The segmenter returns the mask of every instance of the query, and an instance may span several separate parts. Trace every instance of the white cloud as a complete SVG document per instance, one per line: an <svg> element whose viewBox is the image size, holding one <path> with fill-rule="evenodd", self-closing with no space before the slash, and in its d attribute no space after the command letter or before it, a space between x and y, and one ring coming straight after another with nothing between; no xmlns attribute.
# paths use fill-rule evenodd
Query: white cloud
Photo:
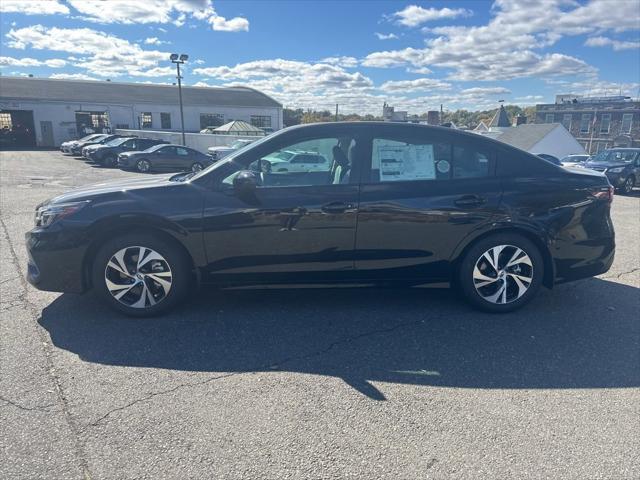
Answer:
<svg viewBox="0 0 640 480"><path fill-rule="evenodd" d="M73 65L86 70L91 74L104 77L115 77L124 75L139 76L166 76L170 73L168 69L159 68L160 63L168 62L169 53L156 50L144 50L138 45L106 33L86 28L70 29L53 27L49 28L39 25L17 29L11 29L7 34L8 46L17 49L49 50L66 52L74 54L86 55L86 57L75 60Z"/></svg>
<svg viewBox="0 0 640 480"><path fill-rule="evenodd" d="M418 68L407 68L407 72L410 73L420 74L427 75L433 73L429 68L425 67L420 67Z"/></svg>
<svg viewBox="0 0 640 480"><path fill-rule="evenodd" d="M327 64L340 66L346 68L352 68L357 66L359 62L355 57L347 56L340 56L338 57L328 57L323 59L318 63L327 63Z"/></svg>
<svg viewBox="0 0 640 480"><path fill-rule="evenodd" d="M460 17L464 17L472 15L472 11L463 8L451 9L446 7L441 9L431 8L425 8L415 5L409 5L402 10L394 13L392 16L402 25L410 27L414 27L430 21Z"/></svg>
<svg viewBox="0 0 640 480"><path fill-rule="evenodd" d="M183 26L189 17L201 21L206 21L211 25L213 30L230 32L237 31L248 31L250 22L244 17L235 17L228 20L217 13L212 4L211 0L140 0L136 1L128 0L67 0L70 5L81 15L84 20L99 23L145 24L150 23L158 23L162 24L171 23L179 27ZM24 4L29 2L22 0Z"/></svg>
<svg viewBox="0 0 640 480"><path fill-rule="evenodd" d="M163 45L170 45L172 42L159 39L158 37L149 37L144 40L144 44L149 45L158 45L156 46Z"/></svg>
<svg viewBox="0 0 640 480"><path fill-rule="evenodd" d="M223 31L230 32L249 31L249 22L246 18L240 17L235 17L228 20L225 17L214 14L208 20L212 27L213 31Z"/></svg>
<svg viewBox="0 0 640 480"><path fill-rule="evenodd" d="M620 51L625 50L636 49L640 48L640 41L625 41L617 40L602 36L595 37L591 37L587 39L584 45L592 47L600 47L611 46L614 51Z"/></svg>
<svg viewBox="0 0 640 480"><path fill-rule="evenodd" d="M451 84L440 80L428 78L419 78L421 79L394 81L387 81L380 86L380 89L387 92L414 92L421 91L444 90L449 90L452 86Z"/></svg>
<svg viewBox="0 0 640 480"><path fill-rule="evenodd" d="M397 35L393 33L385 34L377 32L375 32L375 36L379 39L382 40L397 39L399 38L398 35Z"/></svg>
<svg viewBox="0 0 640 480"><path fill-rule="evenodd" d="M511 0L495 0L492 9L493 18L486 24L477 26L442 26L429 29L424 48L412 48L372 52L361 61L364 66L386 68L402 66L413 69L438 67L449 71L449 80L470 81L504 80L526 77L545 77L578 75L595 76L598 70L589 65L582 59L562 53L541 53L540 50L550 48L564 36L611 30L626 30L638 27L638 10L640 3L636 0L616 3L616 8L611 8L611 2L604 0L592 0L585 6L569 0L541 0L537 1ZM406 7L403 18L406 24L417 25L419 19L436 15L435 13L423 14L421 7L413 8ZM632 48L628 43L618 44L618 48Z"/></svg>
<svg viewBox="0 0 640 480"><path fill-rule="evenodd" d="M478 95L482 96L495 95L510 94L511 92L510 90L504 87L475 87L471 88L468 88L461 91L460 93L464 95Z"/></svg>
<svg viewBox="0 0 640 480"><path fill-rule="evenodd" d="M56 59L38 60L34 58L27 57L21 58L17 58L2 56L4 57L0 57L0 66L32 67L37 67L46 66L52 68L61 68L65 66L67 62L61 59Z"/></svg>
<svg viewBox="0 0 640 480"><path fill-rule="evenodd" d="M29 15L63 14L69 14L69 8L63 4L58 0L2 0L0 3L0 13L17 13Z"/></svg>
<svg viewBox="0 0 640 480"><path fill-rule="evenodd" d="M49 76L49 78L55 79L76 80L97 80L96 78L80 73L57 73Z"/></svg>

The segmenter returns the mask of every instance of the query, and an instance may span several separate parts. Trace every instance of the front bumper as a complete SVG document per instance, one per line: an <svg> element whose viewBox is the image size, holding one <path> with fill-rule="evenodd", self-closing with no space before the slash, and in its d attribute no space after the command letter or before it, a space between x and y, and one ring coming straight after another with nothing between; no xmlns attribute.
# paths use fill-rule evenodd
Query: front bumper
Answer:
<svg viewBox="0 0 640 480"><path fill-rule="evenodd" d="M117 166L122 169L129 169L133 167L134 166L134 162L130 157L126 156L119 155L117 158Z"/></svg>
<svg viewBox="0 0 640 480"><path fill-rule="evenodd" d="M86 248L83 235L74 230L61 230L53 225L45 229L35 228L25 234L26 245L28 256L28 266L26 278L28 282L38 289L46 291L58 292L81 293L87 290L84 274L83 265Z"/></svg>

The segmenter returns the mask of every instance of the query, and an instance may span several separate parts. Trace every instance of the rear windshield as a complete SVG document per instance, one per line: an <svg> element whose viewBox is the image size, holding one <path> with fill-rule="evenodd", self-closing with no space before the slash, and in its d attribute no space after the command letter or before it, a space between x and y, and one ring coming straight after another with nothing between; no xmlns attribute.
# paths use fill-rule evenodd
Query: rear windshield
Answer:
<svg viewBox="0 0 640 480"><path fill-rule="evenodd" d="M118 146L122 144L126 141L130 139L130 138L123 137L125 138L120 137L111 140L105 143L106 146Z"/></svg>

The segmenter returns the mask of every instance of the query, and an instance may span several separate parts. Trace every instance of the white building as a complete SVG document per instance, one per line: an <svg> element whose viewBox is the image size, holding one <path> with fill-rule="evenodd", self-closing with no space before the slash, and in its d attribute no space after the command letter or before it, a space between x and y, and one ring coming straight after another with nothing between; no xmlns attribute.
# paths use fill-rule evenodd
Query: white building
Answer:
<svg viewBox="0 0 640 480"><path fill-rule="evenodd" d="M534 154L547 154L552 155L560 159L571 154L585 154L583 147L562 124L557 123L539 124L529 124L523 123L513 126L504 107L500 106L488 126L482 121L472 132L495 139ZM518 121L523 121L523 117L519 117Z"/></svg>
<svg viewBox="0 0 640 480"><path fill-rule="evenodd" d="M3 140L1 146L30 146L53 147L64 141L80 137L93 131L108 132L118 129L143 129L172 132L181 131L178 86L92 81L66 80L0 76L0 128ZM243 120L268 132L282 128L282 105L270 97L256 90L245 87L187 87L182 88L185 130L189 132L198 132L205 127L222 125L232 120Z"/></svg>

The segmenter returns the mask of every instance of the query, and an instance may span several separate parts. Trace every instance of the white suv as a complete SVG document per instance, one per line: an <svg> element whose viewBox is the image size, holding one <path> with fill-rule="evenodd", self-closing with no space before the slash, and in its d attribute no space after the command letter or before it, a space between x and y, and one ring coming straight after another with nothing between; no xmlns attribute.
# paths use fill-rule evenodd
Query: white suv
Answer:
<svg viewBox="0 0 640 480"><path fill-rule="evenodd" d="M262 158L263 163L268 162L272 172L308 172L329 171L330 167L329 163L326 157L316 152L283 150Z"/></svg>

